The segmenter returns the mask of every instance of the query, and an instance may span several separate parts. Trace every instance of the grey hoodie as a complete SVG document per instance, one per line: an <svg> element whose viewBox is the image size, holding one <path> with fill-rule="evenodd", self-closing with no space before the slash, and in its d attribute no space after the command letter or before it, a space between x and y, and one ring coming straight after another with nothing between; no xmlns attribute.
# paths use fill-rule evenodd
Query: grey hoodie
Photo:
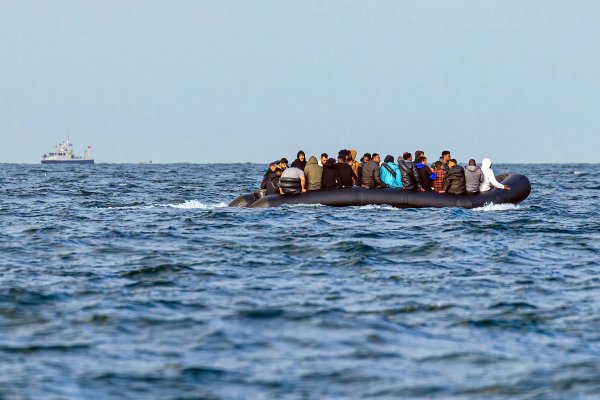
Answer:
<svg viewBox="0 0 600 400"><path fill-rule="evenodd" d="M481 183L485 182L484 181L484 176L482 170L477 166L466 166L464 171L465 175L466 183L466 191L470 193L474 193L479 192Z"/></svg>

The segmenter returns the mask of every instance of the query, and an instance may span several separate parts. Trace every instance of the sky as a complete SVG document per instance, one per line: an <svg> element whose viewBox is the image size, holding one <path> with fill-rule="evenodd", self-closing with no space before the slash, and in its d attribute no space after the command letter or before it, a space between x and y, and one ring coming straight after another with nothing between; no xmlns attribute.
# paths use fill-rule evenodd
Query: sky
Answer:
<svg viewBox="0 0 600 400"><path fill-rule="evenodd" d="M0 0L0 162L36 163L59 142L69 136L79 154L90 144L97 162L267 162L284 156L292 160L300 148L309 155L336 154L342 147L397 156L405 151L424 150L433 160L446 148L459 160L489 157L497 163L538 162L600 162L600 1L386 0L295 1L277 0L154 1L72 0Z"/></svg>

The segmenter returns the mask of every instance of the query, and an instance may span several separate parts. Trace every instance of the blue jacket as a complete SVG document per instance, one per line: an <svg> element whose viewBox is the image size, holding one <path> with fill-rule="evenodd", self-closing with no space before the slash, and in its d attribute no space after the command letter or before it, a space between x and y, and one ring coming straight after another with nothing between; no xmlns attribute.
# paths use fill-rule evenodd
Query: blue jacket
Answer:
<svg viewBox="0 0 600 400"><path fill-rule="evenodd" d="M380 168L380 175L382 182L387 185L391 188L403 188L402 179L402 174L398 165L394 163L387 163L388 166L396 173L396 177L393 176L383 164Z"/></svg>

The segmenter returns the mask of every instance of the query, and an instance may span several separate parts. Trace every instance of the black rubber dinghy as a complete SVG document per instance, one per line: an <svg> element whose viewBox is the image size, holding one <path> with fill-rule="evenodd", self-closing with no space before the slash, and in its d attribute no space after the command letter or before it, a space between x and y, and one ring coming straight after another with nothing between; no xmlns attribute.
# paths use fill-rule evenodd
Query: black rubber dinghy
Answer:
<svg viewBox="0 0 600 400"><path fill-rule="evenodd" d="M228 206L235 207L268 208L280 206L286 204L317 204L340 207L349 206L380 205L388 205L400 208L451 207L474 208L481 207L487 204L517 204L529 197L531 186L529 179L522 175L509 173L497 176L498 181L509 186L510 190L493 189L489 191L477 194L454 195L450 194L440 194L433 192L422 192L388 188L380 189L368 189L360 187L341 189L332 189L306 192L301 194L285 195L272 195L260 197L260 193L253 193L240 196L231 202Z"/></svg>

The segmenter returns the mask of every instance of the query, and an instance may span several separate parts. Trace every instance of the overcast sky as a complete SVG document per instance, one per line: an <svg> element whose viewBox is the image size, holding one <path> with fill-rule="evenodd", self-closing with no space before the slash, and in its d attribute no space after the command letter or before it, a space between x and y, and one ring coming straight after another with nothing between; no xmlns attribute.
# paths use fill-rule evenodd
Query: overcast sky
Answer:
<svg viewBox="0 0 600 400"><path fill-rule="evenodd" d="M489 156L496 162L600 162L600 1L505 1L399 1L220 0L210 1L82 1L0 1L0 162L35 162L68 135L79 153L92 144L97 162L236 162L241 161L264 162L284 156L292 159L300 147L309 154L334 153L344 147L396 156L405 150L423 149L432 157L449 148L459 160Z"/></svg>

